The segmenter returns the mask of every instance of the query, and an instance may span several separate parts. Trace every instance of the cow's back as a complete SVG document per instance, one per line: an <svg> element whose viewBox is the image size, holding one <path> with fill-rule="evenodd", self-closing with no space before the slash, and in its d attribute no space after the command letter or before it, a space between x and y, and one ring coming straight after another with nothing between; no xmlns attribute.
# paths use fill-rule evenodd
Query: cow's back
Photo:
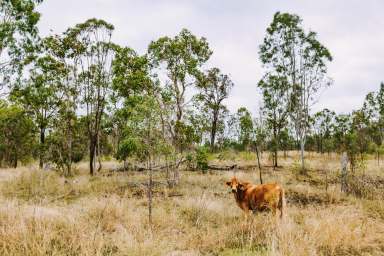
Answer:
<svg viewBox="0 0 384 256"><path fill-rule="evenodd" d="M249 206L250 209L255 210L263 210L268 208L271 209L275 209L276 208L279 201L279 196L282 190L282 189L279 185L275 184L262 184L260 185L254 185L248 188L246 192L246 196Z"/></svg>

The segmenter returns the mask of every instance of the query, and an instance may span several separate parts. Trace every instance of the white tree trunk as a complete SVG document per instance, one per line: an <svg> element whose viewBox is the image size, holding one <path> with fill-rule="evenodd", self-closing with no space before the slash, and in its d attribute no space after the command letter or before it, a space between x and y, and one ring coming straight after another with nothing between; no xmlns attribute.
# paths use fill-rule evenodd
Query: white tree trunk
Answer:
<svg viewBox="0 0 384 256"><path fill-rule="evenodd" d="M348 157L346 152L345 151L342 155L341 160L341 181L340 179L341 185L341 191L343 192L347 192L347 182L348 168L347 170L348 164Z"/></svg>
<svg viewBox="0 0 384 256"><path fill-rule="evenodd" d="M303 174L305 171L304 157L304 153L305 143L304 138L302 138L300 139L301 155L301 170Z"/></svg>

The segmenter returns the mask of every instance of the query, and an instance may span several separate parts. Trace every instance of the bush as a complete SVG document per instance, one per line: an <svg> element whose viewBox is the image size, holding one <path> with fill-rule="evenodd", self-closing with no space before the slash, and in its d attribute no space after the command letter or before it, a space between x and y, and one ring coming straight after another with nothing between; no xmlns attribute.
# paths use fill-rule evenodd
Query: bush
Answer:
<svg viewBox="0 0 384 256"><path fill-rule="evenodd" d="M194 170L196 169L195 162L195 158L194 154L190 153L189 152L186 156L186 160L188 169L190 170Z"/></svg>
<svg viewBox="0 0 384 256"><path fill-rule="evenodd" d="M203 172L207 172L205 171L208 170L208 151L206 147L199 147L196 151L196 163L197 169L202 170Z"/></svg>
<svg viewBox="0 0 384 256"><path fill-rule="evenodd" d="M374 199L378 199L382 197L384 189L384 186L381 179L377 177L373 177L366 175L350 175L347 179L347 189L348 193L360 198Z"/></svg>

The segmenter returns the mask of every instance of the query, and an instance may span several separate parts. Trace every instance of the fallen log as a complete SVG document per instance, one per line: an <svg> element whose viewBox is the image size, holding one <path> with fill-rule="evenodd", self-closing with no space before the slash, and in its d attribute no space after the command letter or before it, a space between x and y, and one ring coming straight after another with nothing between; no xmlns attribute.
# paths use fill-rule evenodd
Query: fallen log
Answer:
<svg viewBox="0 0 384 256"><path fill-rule="evenodd" d="M208 165L208 169L215 170L235 170L233 169L242 170L248 170L256 168L258 168L258 165L240 165L235 164L231 165Z"/></svg>
<svg viewBox="0 0 384 256"><path fill-rule="evenodd" d="M168 194L168 197L182 197L185 195L181 194Z"/></svg>
<svg viewBox="0 0 384 256"><path fill-rule="evenodd" d="M226 166L214 165L208 165L208 169L215 170L232 170L236 168L238 166L235 164Z"/></svg>

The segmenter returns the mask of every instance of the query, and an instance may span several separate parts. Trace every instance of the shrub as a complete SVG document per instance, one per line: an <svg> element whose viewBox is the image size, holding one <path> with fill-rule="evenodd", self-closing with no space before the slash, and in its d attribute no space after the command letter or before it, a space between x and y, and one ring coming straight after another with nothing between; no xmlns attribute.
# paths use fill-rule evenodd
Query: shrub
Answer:
<svg viewBox="0 0 384 256"><path fill-rule="evenodd" d="M190 153L189 152L186 156L186 160L187 166L189 170L195 170L196 168L195 162L195 158L194 154Z"/></svg>
<svg viewBox="0 0 384 256"><path fill-rule="evenodd" d="M382 197L384 188L379 178L376 178L365 175L350 175L347 179L348 189L347 187L348 193L349 193L357 197L371 199L377 199L381 197Z"/></svg>
<svg viewBox="0 0 384 256"><path fill-rule="evenodd" d="M196 163L197 169L201 170L204 172L206 172L208 169L208 151L206 147L199 147L196 151Z"/></svg>

